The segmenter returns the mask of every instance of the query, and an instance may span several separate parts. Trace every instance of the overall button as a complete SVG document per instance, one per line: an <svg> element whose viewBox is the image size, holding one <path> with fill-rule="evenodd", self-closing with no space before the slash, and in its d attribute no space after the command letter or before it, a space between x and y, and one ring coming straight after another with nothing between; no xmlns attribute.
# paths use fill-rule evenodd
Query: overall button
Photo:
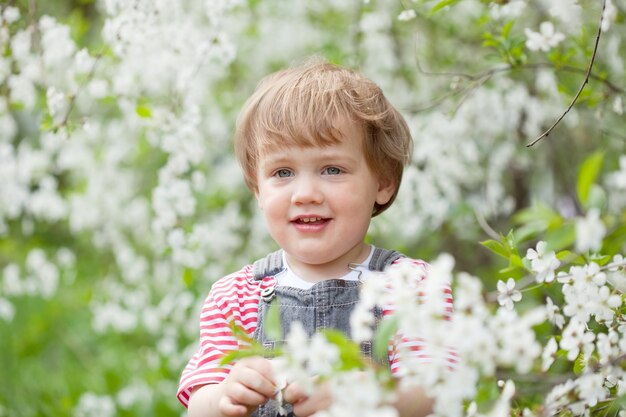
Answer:
<svg viewBox="0 0 626 417"><path fill-rule="evenodd" d="M266 288L261 291L261 298L264 302L269 303L274 299L275 295L275 288L276 287L272 286Z"/></svg>

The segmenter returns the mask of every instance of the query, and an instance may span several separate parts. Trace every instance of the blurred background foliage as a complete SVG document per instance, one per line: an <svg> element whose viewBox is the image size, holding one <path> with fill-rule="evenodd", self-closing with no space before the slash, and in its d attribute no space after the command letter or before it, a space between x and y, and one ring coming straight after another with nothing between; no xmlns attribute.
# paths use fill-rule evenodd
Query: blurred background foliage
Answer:
<svg viewBox="0 0 626 417"><path fill-rule="evenodd" d="M63 202L62 215L49 217L58 200L43 200L43 209L27 197L17 210L0 209L0 311L0 416L96 415L145 416L182 414L175 395L179 373L195 348L199 307L213 280L254 260L275 247L265 232L252 195L245 188L231 154L230 138L238 110L262 76L316 53L336 63L360 69L377 82L408 119L416 141L416 152L395 207L374 221L368 240L429 261L444 251L455 256L457 269L482 277L488 290L500 279L524 276L524 251L542 236L554 251L569 250L575 244L574 219L597 207L609 227L604 253L624 251L626 183L619 182L620 158L625 152L623 103L625 93L623 4L616 2L617 12L603 36L590 80L573 109L550 135L532 148L525 147L561 115L586 77L601 11L600 2L581 0L578 20L566 20L552 13L550 1L531 1L517 13L511 10L517 1L293 1L261 0L206 2L150 2L24 0L3 2L0 9L19 8L20 20L2 23L4 34L0 115L13 121L4 123L5 167L0 204L9 207L16 195L9 187L15 175L28 177L18 185L32 197L53 177L53 194ZM41 33L33 29L46 14L68 28L76 51L85 48L94 61L90 71L76 72L73 51L66 62L43 68L34 79L35 103L22 103L8 79L27 68L24 60L18 60L10 40L20 31L32 31L31 59L35 62L43 53ZM537 30L543 21L551 21L567 38L546 52L528 50L525 29ZM134 13L154 19L153 32L130 19L117 26L117 37L103 37L107 23ZM192 48L198 40L208 41L206 50L179 49L174 35L183 33ZM52 111L50 87L62 93L62 118ZM150 37L163 42L163 57L146 46ZM104 81L104 92L98 94L94 80ZM175 206L183 200L194 209ZM19 160L20 152L34 155ZM88 196L80 205L75 197ZM11 172L7 161L16 162Z"/></svg>

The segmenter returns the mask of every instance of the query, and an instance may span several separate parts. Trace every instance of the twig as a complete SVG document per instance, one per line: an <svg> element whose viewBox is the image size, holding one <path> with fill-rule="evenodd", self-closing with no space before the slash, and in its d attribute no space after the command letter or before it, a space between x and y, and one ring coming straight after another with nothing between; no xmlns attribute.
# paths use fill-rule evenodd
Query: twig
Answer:
<svg viewBox="0 0 626 417"><path fill-rule="evenodd" d="M528 275L516 281L516 289L521 292L529 291L533 289L539 288L545 284L551 284L546 282L536 283L534 275ZM626 261L614 264L610 263L606 265L599 267L598 272L602 272L614 268L618 268L626 267ZM499 294L497 290L486 294L485 300L492 302L496 301ZM571 278L575 275L571 274L562 274L558 276L558 279ZM621 291L613 285L616 290L621 293ZM607 281L608 284L612 285L611 283ZM558 283L557 277L555 279Z"/></svg>
<svg viewBox="0 0 626 417"><path fill-rule="evenodd" d="M590 73L588 77L597 81L601 82L607 86L612 92L617 93L626 94L626 89L616 85L605 77ZM525 69L548 68L554 67L554 64L544 62L543 63L526 64L515 68ZM563 66L558 66L558 70L575 73L586 73L586 69L565 65Z"/></svg>
<svg viewBox="0 0 626 417"><path fill-rule="evenodd" d="M531 147L544 138L548 136L551 132L571 110L577 101L585 86L588 84L591 72L595 59L602 31L602 26L606 4L606 0L603 0L602 8L600 14L600 20L598 26L598 30L592 55L584 80L570 104L562 115L543 133L526 146Z"/></svg>
<svg viewBox="0 0 626 417"><path fill-rule="evenodd" d="M85 81L79 85L75 93L70 96L68 108L65 115L63 119L57 128L66 126L69 121L69 118L75 106L76 99L86 85L88 81L90 81L94 75L97 66L99 61L102 57L104 53L99 53L95 58L92 67L89 72Z"/></svg>
<svg viewBox="0 0 626 417"><path fill-rule="evenodd" d="M489 225L483 215L475 208L474 207L474 212L478 223L486 234L495 240L499 240L500 238L499 234Z"/></svg>

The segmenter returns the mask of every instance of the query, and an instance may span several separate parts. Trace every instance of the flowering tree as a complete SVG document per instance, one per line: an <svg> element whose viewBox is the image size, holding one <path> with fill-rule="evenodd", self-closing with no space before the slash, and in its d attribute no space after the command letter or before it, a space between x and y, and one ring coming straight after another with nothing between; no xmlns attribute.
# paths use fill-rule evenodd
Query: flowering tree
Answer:
<svg viewBox="0 0 626 417"><path fill-rule="evenodd" d="M179 372L195 347L198 308L212 281L274 248L231 155L229 137L239 108L262 75L313 54L359 69L376 81L405 115L414 134L416 150L395 205L373 223L371 234L377 243L432 262L422 291L430 295L421 303L401 303L407 270L389 272L387 297L399 303L396 317L383 325L376 339L383 346L394 329L427 338L434 358L430 365L408 366L406 383L426 381L439 415L616 415L625 402L624 246L626 242L626 161L624 139L624 5L616 0L402 1L389 0L293 1L288 8L278 0L221 1L121 0L39 2L35 0L0 4L0 353L0 415L168 415L182 411L174 397ZM351 369L372 369L363 385L362 415L384 403L385 375L356 360L345 366L351 343L330 333L310 344L313 353L336 360L336 367L313 369L288 353L305 342L295 332L277 366L285 374L325 373L338 390L350 390ZM377 301L366 290L354 326L367 336L368 311ZM442 288L453 287L455 309L448 321L441 313ZM453 346L459 359L452 373L440 354ZM339 401L329 414L348 415Z"/></svg>

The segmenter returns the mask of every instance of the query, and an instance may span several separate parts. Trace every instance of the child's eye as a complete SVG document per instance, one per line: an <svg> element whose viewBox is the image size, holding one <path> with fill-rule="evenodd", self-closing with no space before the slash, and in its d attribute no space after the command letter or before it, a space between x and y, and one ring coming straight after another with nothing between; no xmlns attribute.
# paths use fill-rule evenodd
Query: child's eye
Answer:
<svg viewBox="0 0 626 417"><path fill-rule="evenodd" d="M278 169L274 174L274 176L281 178L285 178L288 177L293 176L293 172L291 170L287 169Z"/></svg>
<svg viewBox="0 0 626 417"><path fill-rule="evenodd" d="M337 175L342 173L343 172L341 168L331 166L324 169L324 174L331 175Z"/></svg>

